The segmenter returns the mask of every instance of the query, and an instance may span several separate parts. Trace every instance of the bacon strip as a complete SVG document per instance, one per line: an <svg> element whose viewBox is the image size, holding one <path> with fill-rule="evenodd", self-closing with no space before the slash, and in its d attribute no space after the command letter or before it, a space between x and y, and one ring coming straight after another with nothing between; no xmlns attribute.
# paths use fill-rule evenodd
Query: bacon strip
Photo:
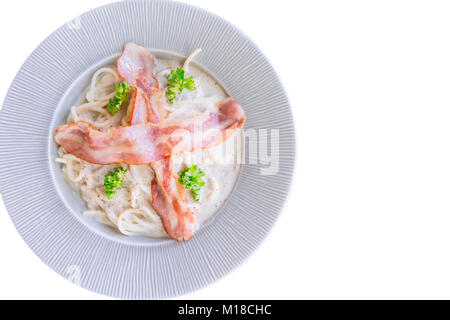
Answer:
<svg viewBox="0 0 450 320"><path fill-rule="evenodd" d="M58 127L55 136L55 141L59 144L68 152L88 162L98 164L121 164L140 165L152 163L166 158L177 152L191 152L197 149L211 148L220 144L229 138L237 128L241 128L246 119L241 104L229 98L222 101L215 110L203 113L197 117L180 120L168 120L160 124L139 124L123 127L112 127L106 131L100 131L87 122L81 121Z"/></svg>
<svg viewBox="0 0 450 320"><path fill-rule="evenodd" d="M166 114L162 92L158 87L158 81L153 77L154 63L154 56L147 50L143 47L133 43L127 43L124 47L123 52L117 62L117 69L119 74L129 85L133 87L134 94L133 99L130 105L131 110L130 115L130 124L150 122L151 123L159 123L165 120Z"/></svg>
<svg viewBox="0 0 450 320"><path fill-rule="evenodd" d="M121 57L118 61L118 70L122 77L130 84L134 85L134 97L129 107L129 121L130 125L150 123L161 123L166 116L166 112L163 94L161 90L157 88L158 83L153 77L154 59L152 55L142 47L131 44L125 46L124 51ZM195 217L188 207L186 201L185 191L184 187L179 184L178 177L174 172L172 166L172 158L170 157L162 160L150 163L156 177L152 182L151 186L152 204L154 209L161 218L164 227L168 235L179 241L190 239L194 233L196 224ZM152 79L152 81L146 81L146 79Z"/></svg>
<svg viewBox="0 0 450 320"><path fill-rule="evenodd" d="M158 83L153 76L154 64L154 56L142 46L132 43L127 43L124 47L122 54L117 62L117 69L120 75L126 80L128 84L143 90L145 92L153 88L158 88Z"/></svg>
<svg viewBox="0 0 450 320"><path fill-rule="evenodd" d="M155 178L151 184L152 206L161 218L165 230L172 238L178 241L185 240L189 240L195 232L197 223L195 217L188 207L186 202L185 191L183 186L179 184L178 177L174 172L172 166L172 160L168 158L166 159L152 163L152 167L155 173Z"/></svg>
<svg viewBox="0 0 450 320"><path fill-rule="evenodd" d="M189 240L193 235L197 225L195 216L187 206L185 190L178 180L178 176L173 169L173 161L171 156L162 160L150 163L150 165L155 173L155 179L152 180L151 185L152 207L160 217L164 228L169 236L178 241L185 240ZM138 109L134 105L130 119L130 125L146 123L160 123L160 117L148 117L147 108L142 107ZM156 93L151 96L153 102L152 106L159 106L160 108L156 110L154 114L162 114L160 110L165 107L163 100L162 94ZM142 103L148 103L144 97ZM139 99L135 98L135 103Z"/></svg>

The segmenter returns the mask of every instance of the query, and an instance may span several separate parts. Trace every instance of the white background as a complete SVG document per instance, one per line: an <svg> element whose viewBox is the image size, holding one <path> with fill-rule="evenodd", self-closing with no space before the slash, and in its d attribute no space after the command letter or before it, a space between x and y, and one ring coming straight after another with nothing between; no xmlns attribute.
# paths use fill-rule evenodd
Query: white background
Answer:
<svg viewBox="0 0 450 320"><path fill-rule="evenodd" d="M220 15L241 29L253 39L272 62L288 92L296 122L298 149L296 173L290 196L280 219L268 238L246 263L213 285L181 298L192 299L230 299L403 298L450 298L450 147L450 4L445 1L307 1L191 0L185 1ZM0 13L1 47L0 56L0 97L4 97L13 78L31 51L53 31L79 14L109 2L105 0L9 1ZM21 239L1 204L0 209L0 298L83 299L100 299L104 297L78 287L56 274L38 259Z"/></svg>

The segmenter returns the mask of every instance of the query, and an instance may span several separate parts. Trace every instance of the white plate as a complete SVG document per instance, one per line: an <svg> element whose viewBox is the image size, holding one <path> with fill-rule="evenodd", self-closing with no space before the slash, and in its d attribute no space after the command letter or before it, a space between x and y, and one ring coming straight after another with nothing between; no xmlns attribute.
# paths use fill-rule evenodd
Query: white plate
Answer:
<svg viewBox="0 0 450 320"><path fill-rule="evenodd" d="M88 12L61 27L44 41L25 62L11 86L0 114L0 191L12 220L25 241L44 262L61 275L88 289L110 296L138 299L171 297L198 289L220 278L244 261L267 235L278 216L289 189L295 159L295 140L293 120L284 90L271 65L255 45L242 33L223 19L203 10L182 3L158 1L126 1L112 4ZM131 238L119 235L90 219L81 216L82 203L62 179L59 166L54 163L56 146L53 140L55 129L64 119L95 69L118 57L124 44L130 41L141 44L161 57L170 54L185 56L197 48L204 50L195 62L218 79L230 96L243 104L247 118L245 129L261 133L260 129L267 129L269 133L279 132L278 151L278 169L270 174L263 175L261 170L270 166L259 159L257 164L244 164L239 181L231 197L219 211L214 221L197 232L191 241L180 243L170 240L157 240L146 238ZM271 143L268 148L277 151Z"/></svg>

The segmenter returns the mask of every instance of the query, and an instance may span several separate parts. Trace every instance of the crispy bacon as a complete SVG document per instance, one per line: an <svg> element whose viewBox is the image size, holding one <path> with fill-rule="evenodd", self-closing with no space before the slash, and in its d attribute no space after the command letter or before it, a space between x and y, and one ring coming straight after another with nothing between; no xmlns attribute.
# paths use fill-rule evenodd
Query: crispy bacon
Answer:
<svg viewBox="0 0 450 320"><path fill-rule="evenodd" d="M178 152L191 152L197 149L211 148L220 144L229 138L237 128L241 128L245 120L244 112L240 104L229 98L222 101L215 110L209 111L194 117L186 119L168 120L160 124L138 124L124 127L120 126L111 128L104 132L98 130L91 124L81 121L58 127L55 136L55 141L59 144L68 152L88 162L98 164L121 164L140 165L147 164L164 159Z"/></svg>
<svg viewBox="0 0 450 320"><path fill-rule="evenodd" d="M118 68L119 72L126 81L134 85L134 95L131 103L129 107L129 121L130 125L150 123L156 124L163 122L166 115L164 99L161 89L156 88L157 82L153 77L153 67L154 59L152 55L141 47L129 44L125 46L124 51L121 57L118 61ZM186 201L185 191L184 187L179 184L178 177L174 172L172 166L172 159L170 156L162 160L150 163L156 178L152 181L151 186L152 204L154 209L161 218L164 227L168 235L179 241L190 239L194 233L196 224L195 217L188 207ZM136 67L143 71L138 74L134 72ZM145 79L152 79L155 81L145 81ZM126 63L130 61L133 63Z"/></svg>
<svg viewBox="0 0 450 320"><path fill-rule="evenodd" d="M122 54L117 62L117 69L119 73L125 80L130 85L146 91L152 88L158 88L158 83L153 76L154 64L154 56L142 46L132 43L127 43L124 47Z"/></svg>
<svg viewBox="0 0 450 320"><path fill-rule="evenodd" d="M178 182L178 176L173 169L173 160L171 156L167 158L149 164L155 173L155 179L152 180L151 185L152 206L155 211L160 217L164 228L169 236L178 241L189 240L193 235L197 226L195 216L187 205L185 191L184 187ZM147 123L161 123L160 117L148 117L147 108L143 107L137 109L134 105L131 115L130 120L131 125ZM164 105L163 98L161 94L156 93L151 96L154 105L161 107L152 114L158 115L162 113L161 109L165 107ZM141 103L148 103L144 96Z"/></svg>
<svg viewBox="0 0 450 320"><path fill-rule="evenodd" d="M151 164L156 177L151 184L152 206L161 218L165 230L172 238L178 241L185 240L189 240L193 235L196 229L196 220L194 215L187 205L186 200L184 187L179 184L177 176L172 167L172 158L168 158L163 160L157 161Z"/></svg>
<svg viewBox="0 0 450 320"><path fill-rule="evenodd" d="M165 120L166 114L162 92L158 87L158 81L153 77L154 63L154 56L147 50L143 47L133 43L127 43L124 48L123 52L117 62L117 69L119 74L129 85L133 87L134 94L130 106L130 124L151 122L149 123L159 123Z"/></svg>

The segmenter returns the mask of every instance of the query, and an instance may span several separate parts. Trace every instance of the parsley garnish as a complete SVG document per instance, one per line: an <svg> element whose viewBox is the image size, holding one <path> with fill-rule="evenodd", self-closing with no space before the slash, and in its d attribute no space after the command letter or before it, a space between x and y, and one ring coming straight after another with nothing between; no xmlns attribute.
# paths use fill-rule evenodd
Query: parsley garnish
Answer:
<svg viewBox="0 0 450 320"><path fill-rule="evenodd" d="M111 171L107 174L105 175L104 182L104 186L105 192L108 198L108 199L112 199L115 194L116 190L116 189L125 188L120 184L124 182L123 181L122 175L127 173L127 169L125 169L121 167L120 167Z"/></svg>
<svg viewBox="0 0 450 320"><path fill-rule="evenodd" d="M182 93L183 89L192 90L197 89L193 77L185 77L185 70L182 68L178 68L171 71L167 78L168 78L168 87L166 93L166 95L170 103L173 103L177 96L177 95Z"/></svg>
<svg viewBox="0 0 450 320"><path fill-rule="evenodd" d="M203 178L206 174L196 165L187 168L183 170L179 173L179 183L183 185L187 190L191 190L194 200L199 201L201 188L205 185Z"/></svg>
<svg viewBox="0 0 450 320"><path fill-rule="evenodd" d="M131 86L129 86L126 82L122 82L116 86L115 89L115 96L111 99L110 100L107 107L108 111L113 115L117 113L120 109L121 105L128 99L127 93L131 90Z"/></svg>

